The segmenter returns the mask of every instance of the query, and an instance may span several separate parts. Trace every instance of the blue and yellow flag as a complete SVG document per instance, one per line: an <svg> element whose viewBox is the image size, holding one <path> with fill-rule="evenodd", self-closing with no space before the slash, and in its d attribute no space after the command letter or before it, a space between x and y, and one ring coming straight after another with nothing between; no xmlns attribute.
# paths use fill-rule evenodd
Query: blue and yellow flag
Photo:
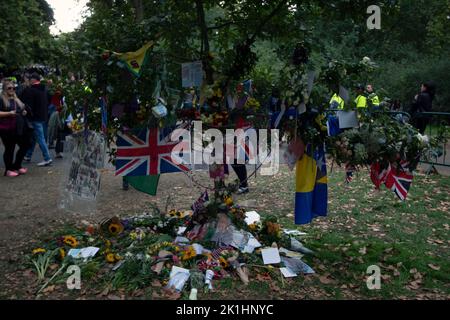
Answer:
<svg viewBox="0 0 450 320"><path fill-rule="evenodd" d="M299 225L308 224L317 216L326 216L327 214L328 191L327 184L328 183L326 165L324 146L321 146L311 153L311 150L307 150L304 156L297 162L296 169L296 188L295 211L295 224ZM310 144L307 149L311 149Z"/></svg>
<svg viewBox="0 0 450 320"><path fill-rule="evenodd" d="M147 63L148 57L149 48L153 47L154 43L153 41L147 43L141 48L135 52L119 53L114 52L113 54L119 59L124 62L129 71L135 75L136 77L140 76L142 71L142 67Z"/></svg>

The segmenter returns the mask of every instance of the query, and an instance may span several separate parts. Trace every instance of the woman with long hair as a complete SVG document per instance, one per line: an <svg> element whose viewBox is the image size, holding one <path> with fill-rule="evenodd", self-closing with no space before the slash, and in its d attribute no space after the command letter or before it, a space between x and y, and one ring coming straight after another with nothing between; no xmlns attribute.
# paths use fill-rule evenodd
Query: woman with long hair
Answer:
<svg viewBox="0 0 450 320"><path fill-rule="evenodd" d="M22 161L30 144L29 139L29 128L26 121L27 110L24 104L17 96L15 92L15 87L13 82L9 80L3 80L3 90L0 99L0 136L3 142L5 148L3 157L5 165L5 176L12 177L27 173L27 169L22 167ZM14 153L16 144L20 146L14 161Z"/></svg>
<svg viewBox="0 0 450 320"><path fill-rule="evenodd" d="M422 114L425 112L432 112L432 105L435 95L436 89L434 83L429 82L422 83L420 92L415 98L412 109L413 122L415 126L421 134L424 134L427 126L431 119L429 115Z"/></svg>

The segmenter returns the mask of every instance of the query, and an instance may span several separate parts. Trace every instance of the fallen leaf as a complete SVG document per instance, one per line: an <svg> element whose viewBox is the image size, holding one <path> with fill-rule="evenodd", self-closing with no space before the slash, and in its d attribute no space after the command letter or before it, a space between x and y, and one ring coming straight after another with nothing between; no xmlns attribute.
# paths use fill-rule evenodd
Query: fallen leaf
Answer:
<svg viewBox="0 0 450 320"><path fill-rule="evenodd" d="M162 287L162 285L160 281L156 279L154 279L151 284L153 287Z"/></svg>
<svg viewBox="0 0 450 320"><path fill-rule="evenodd" d="M263 274L257 274L255 278L256 278L257 282L258 281L264 282L272 280L271 275L270 277L269 273L265 273Z"/></svg>
<svg viewBox="0 0 450 320"><path fill-rule="evenodd" d="M53 286L49 286L45 288L42 292L45 293L49 293L54 291L55 289L55 285L51 285Z"/></svg>
<svg viewBox="0 0 450 320"><path fill-rule="evenodd" d="M323 284L330 284L334 281L330 279L329 280L328 276L319 276L319 281Z"/></svg>
<svg viewBox="0 0 450 320"><path fill-rule="evenodd" d="M102 297L107 296L110 290L110 288L108 287L104 289L98 296L98 297Z"/></svg>
<svg viewBox="0 0 450 320"><path fill-rule="evenodd" d="M165 298L169 300L177 300L181 297L181 293L174 290L164 290L164 298Z"/></svg>
<svg viewBox="0 0 450 320"><path fill-rule="evenodd" d="M50 270L55 270L60 266L57 264L51 264L49 267Z"/></svg>
<svg viewBox="0 0 450 320"><path fill-rule="evenodd" d="M428 264L428 266L432 269L436 271L439 271L441 269L440 266L432 265L434 264Z"/></svg>

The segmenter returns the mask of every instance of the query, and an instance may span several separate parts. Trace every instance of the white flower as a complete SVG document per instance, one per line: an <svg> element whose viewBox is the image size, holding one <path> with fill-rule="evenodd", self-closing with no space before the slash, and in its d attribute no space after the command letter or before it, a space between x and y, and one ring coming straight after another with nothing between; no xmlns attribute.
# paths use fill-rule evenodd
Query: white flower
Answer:
<svg viewBox="0 0 450 320"><path fill-rule="evenodd" d="M429 144L429 137L427 135L423 135L419 133L418 133L417 137L419 141L423 144Z"/></svg>

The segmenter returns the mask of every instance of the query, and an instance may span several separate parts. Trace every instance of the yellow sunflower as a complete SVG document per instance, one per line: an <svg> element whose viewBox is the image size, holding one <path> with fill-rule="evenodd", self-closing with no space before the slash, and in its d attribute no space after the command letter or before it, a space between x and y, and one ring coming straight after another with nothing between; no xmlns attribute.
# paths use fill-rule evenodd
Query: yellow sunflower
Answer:
<svg viewBox="0 0 450 320"><path fill-rule="evenodd" d="M173 217L176 216L177 211L175 210L170 210L169 212L169 216Z"/></svg>
<svg viewBox="0 0 450 320"><path fill-rule="evenodd" d="M224 203L228 206L232 206L233 204L233 200L231 196L228 196L224 198Z"/></svg>
<svg viewBox="0 0 450 320"><path fill-rule="evenodd" d="M69 246L73 248L77 247L78 246L78 242L76 238L72 236L65 236L63 240L64 243Z"/></svg>
<svg viewBox="0 0 450 320"><path fill-rule="evenodd" d="M42 248L39 248L35 249L32 251L33 255L44 253L46 252L46 250Z"/></svg>
<svg viewBox="0 0 450 320"><path fill-rule="evenodd" d="M122 233L124 229L123 225L120 223L111 223L108 228L110 234L116 236Z"/></svg>
<svg viewBox="0 0 450 320"><path fill-rule="evenodd" d="M106 261L109 263L114 263L116 261L115 256L115 254L113 253L108 253L106 256Z"/></svg>
<svg viewBox="0 0 450 320"><path fill-rule="evenodd" d="M229 264L228 265L228 261L223 257L220 257L219 259L219 263L222 268L227 268Z"/></svg>
<svg viewBox="0 0 450 320"><path fill-rule="evenodd" d="M189 260L196 256L196 252L194 248L191 246L189 246L189 248L183 251L182 254L181 259L184 261Z"/></svg>

